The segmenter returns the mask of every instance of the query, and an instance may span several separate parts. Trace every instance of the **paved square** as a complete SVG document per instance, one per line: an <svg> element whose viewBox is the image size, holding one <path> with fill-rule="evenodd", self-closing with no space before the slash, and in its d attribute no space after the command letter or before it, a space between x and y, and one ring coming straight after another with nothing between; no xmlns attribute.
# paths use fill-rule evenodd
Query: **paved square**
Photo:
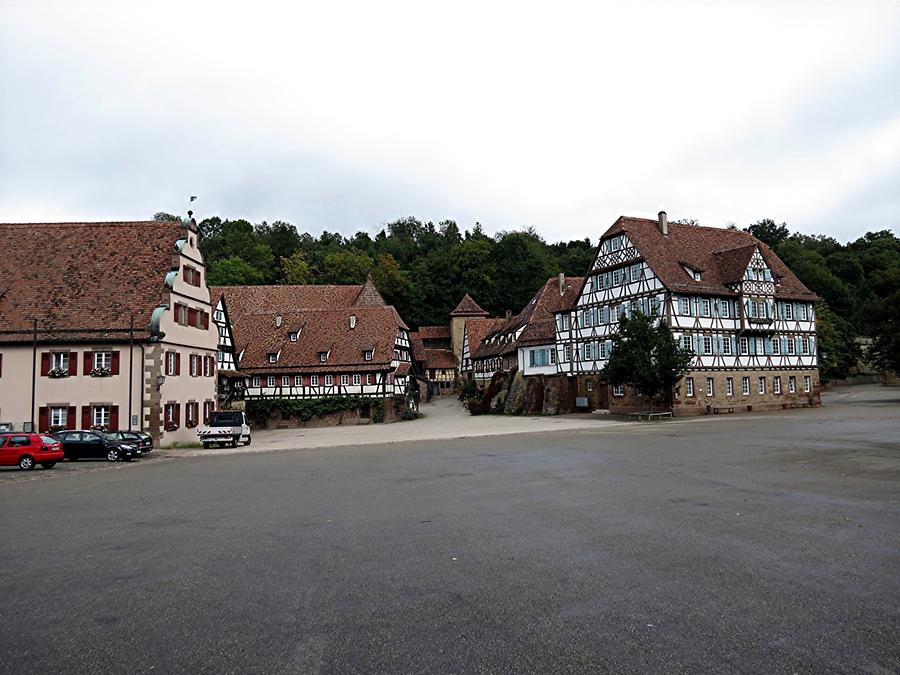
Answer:
<svg viewBox="0 0 900 675"><path fill-rule="evenodd" d="M897 672L900 663L900 391L855 387L829 396L821 409L564 432L199 458L153 459L134 465L100 465L0 483L0 511L3 525L0 671L7 672L444 672Z"/></svg>

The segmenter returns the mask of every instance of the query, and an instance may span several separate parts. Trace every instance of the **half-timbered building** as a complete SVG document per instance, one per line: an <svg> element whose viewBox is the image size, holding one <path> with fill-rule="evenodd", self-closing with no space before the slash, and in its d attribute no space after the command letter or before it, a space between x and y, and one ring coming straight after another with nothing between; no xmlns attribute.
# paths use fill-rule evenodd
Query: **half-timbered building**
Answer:
<svg viewBox="0 0 900 675"><path fill-rule="evenodd" d="M582 286L583 277L568 277L561 274L548 280L516 317L510 316L498 321L490 331L480 340L479 345L471 354L470 360L473 376L477 382L489 381L495 372L508 372L516 367L524 375L553 374L557 372L554 323L554 313L571 306Z"/></svg>
<svg viewBox="0 0 900 675"><path fill-rule="evenodd" d="M194 429L216 405L217 329L210 320L211 306L204 262L199 247L197 225L192 218L183 222L141 221L137 222L0 224L0 246L8 253L0 258L0 425L18 430L89 429L94 428L142 430L152 435L157 445L196 440Z"/></svg>
<svg viewBox="0 0 900 675"><path fill-rule="evenodd" d="M245 380L244 399L307 399L334 396L359 396L375 398L405 397L412 382L409 329L392 306L386 305L370 279L363 285L300 285L215 287L214 294L224 300L233 331L237 368Z"/></svg>
<svg viewBox="0 0 900 675"><path fill-rule="evenodd" d="M594 260L572 309L556 313L556 348L557 372L576 379L577 396L589 400L591 406L625 411L647 405L639 393L624 387L608 388L599 376L610 355L612 334L618 329L618 317L638 311L657 315L669 324L676 338L694 353L691 370L667 397L667 402L678 415L818 404L819 381L814 303L817 299L767 245L743 231L669 223L663 211L656 220L620 217L601 238Z"/></svg>

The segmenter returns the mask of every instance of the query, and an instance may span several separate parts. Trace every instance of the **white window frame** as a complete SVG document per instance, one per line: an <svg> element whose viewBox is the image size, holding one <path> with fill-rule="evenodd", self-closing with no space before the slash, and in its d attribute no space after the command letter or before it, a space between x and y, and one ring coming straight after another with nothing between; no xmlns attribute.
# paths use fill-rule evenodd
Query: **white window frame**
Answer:
<svg viewBox="0 0 900 675"><path fill-rule="evenodd" d="M777 335L772 337L772 354L777 356L780 355L780 339Z"/></svg>
<svg viewBox="0 0 900 675"><path fill-rule="evenodd" d="M190 354L190 374L195 377L200 375L200 371L199 356L195 354Z"/></svg>
<svg viewBox="0 0 900 675"><path fill-rule="evenodd" d="M69 371L70 360L70 356L69 352L55 351L51 353L51 368L65 371Z"/></svg>
<svg viewBox="0 0 900 675"><path fill-rule="evenodd" d="M302 387L302 375L295 375L294 378L294 386L297 387Z"/></svg>
<svg viewBox="0 0 900 675"><path fill-rule="evenodd" d="M371 361L373 357L373 351L371 350L365 350L364 353L364 360L367 361Z"/></svg>
<svg viewBox="0 0 900 675"><path fill-rule="evenodd" d="M613 395L616 397L623 397L625 394L625 390L624 385L613 385Z"/></svg>
<svg viewBox="0 0 900 675"><path fill-rule="evenodd" d="M796 377L794 376L789 376L788 385L789 389L789 393L796 393Z"/></svg>
<svg viewBox="0 0 900 675"><path fill-rule="evenodd" d="M758 393L761 395L765 395L767 390L767 382L765 376L759 376L758 379Z"/></svg>
<svg viewBox="0 0 900 675"><path fill-rule="evenodd" d="M730 301L726 300L720 302L719 306L720 308L720 316L723 318L730 318Z"/></svg>
<svg viewBox="0 0 900 675"><path fill-rule="evenodd" d="M701 301L701 316L706 317L711 317L711 306L709 298L703 298Z"/></svg>
<svg viewBox="0 0 900 675"><path fill-rule="evenodd" d="M742 388L742 395L746 396L750 396L750 380L749 376L743 376L741 380Z"/></svg>
<svg viewBox="0 0 900 675"><path fill-rule="evenodd" d="M359 374L353 374L352 379L352 385L357 386L361 385L361 375Z"/></svg>
<svg viewBox="0 0 900 675"><path fill-rule="evenodd" d="M350 382L350 379L348 374L341 374L340 378L340 382L341 386L348 386Z"/></svg>
<svg viewBox="0 0 900 675"><path fill-rule="evenodd" d="M789 336L786 341L787 341L787 353L791 356L796 355L796 345L794 336Z"/></svg>
<svg viewBox="0 0 900 675"><path fill-rule="evenodd" d="M739 340L739 351L741 356L749 355L749 341L747 337L740 337Z"/></svg>
<svg viewBox="0 0 900 675"><path fill-rule="evenodd" d="M728 356L732 355L732 347L731 336L725 335L722 339L722 351L723 355L727 355Z"/></svg>
<svg viewBox="0 0 900 675"><path fill-rule="evenodd" d="M328 352L319 352L319 361L323 363L327 362Z"/></svg>
<svg viewBox="0 0 900 675"><path fill-rule="evenodd" d="M703 353L707 355L712 354L712 336L704 335L702 339L703 349Z"/></svg>
<svg viewBox="0 0 900 675"><path fill-rule="evenodd" d="M325 386L333 386L333 375L327 374L329 375L325 375L324 382L325 382Z"/></svg>
<svg viewBox="0 0 900 675"><path fill-rule="evenodd" d="M804 392L806 393L810 393L811 389L811 376L808 375L804 375Z"/></svg>
<svg viewBox="0 0 900 675"><path fill-rule="evenodd" d="M260 387L261 385L261 380L260 376L253 376L251 386L256 387Z"/></svg>
<svg viewBox="0 0 900 675"><path fill-rule="evenodd" d="M787 303L787 301L784 305L784 316L786 320L793 320L793 307L792 303Z"/></svg>
<svg viewBox="0 0 900 675"><path fill-rule="evenodd" d="M271 388L276 386L276 377L273 375L269 375L267 378L267 387Z"/></svg>
<svg viewBox="0 0 900 675"><path fill-rule="evenodd" d="M91 407L91 417L93 426L109 426L111 419L111 406L107 405L95 405Z"/></svg>
<svg viewBox="0 0 900 675"><path fill-rule="evenodd" d="M726 377L726 394L729 398L734 395L734 382L733 377Z"/></svg>
<svg viewBox="0 0 900 675"><path fill-rule="evenodd" d="M289 334L289 338L291 342L297 342L298 340L298 333L296 332L292 332Z"/></svg>
<svg viewBox="0 0 900 675"><path fill-rule="evenodd" d="M695 392L694 387L694 382L693 377L687 377L685 381L686 393L686 397L694 397Z"/></svg>
<svg viewBox="0 0 900 675"><path fill-rule="evenodd" d="M773 381L773 393L776 395L781 395L782 391L781 380L781 376L774 376Z"/></svg>
<svg viewBox="0 0 900 675"><path fill-rule="evenodd" d="M49 410L49 422L51 427L63 426L63 427L67 426L68 420L68 406L51 406Z"/></svg>
<svg viewBox="0 0 900 675"><path fill-rule="evenodd" d="M93 352L93 369L111 369L112 363L112 352L104 350L105 351L97 351Z"/></svg>
<svg viewBox="0 0 900 675"><path fill-rule="evenodd" d="M288 375L283 375L281 381L281 386L284 387L290 387L290 376Z"/></svg>
<svg viewBox="0 0 900 675"><path fill-rule="evenodd" d="M706 380L706 394L710 397L714 396L714 378L708 377Z"/></svg>
<svg viewBox="0 0 900 675"><path fill-rule="evenodd" d="M269 353L267 356L268 362L273 364L277 362L278 357L277 353Z"/></svg>
<svg viewBox="0 0 900 675"><path fill-rule="evenodd" d="M681 297L679 303L679 313L684 316L692 316L692 305L691 301L689 297Z"/></svg>
<svg viewBox="0 0 900 675"><path fill-rule="evenodd" d="M311 375L310 380L310 386L319 386L319 376L317 375Z"/></svg>

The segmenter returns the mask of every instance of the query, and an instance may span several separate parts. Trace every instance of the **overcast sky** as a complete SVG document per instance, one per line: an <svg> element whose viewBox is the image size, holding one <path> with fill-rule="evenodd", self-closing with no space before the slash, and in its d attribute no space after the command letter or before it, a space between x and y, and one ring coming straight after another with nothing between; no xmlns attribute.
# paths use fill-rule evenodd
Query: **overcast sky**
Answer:
<svg viewBox="0 0 900 675"><path fill-rule="evenodd" d="M158 210L183 213L193 193L197 215L292 221L301 230L375 231L381 223L412 214L424 220L454 219L464 228L479 220L488 232L532 225L549 241L598 236L621 214L652 217L663 208L671 219L695 218L705 225L747 224L768 216L805 232L852 239L868 230L900 227L900 2L569 3L565 2L292 2L11 2L0 1L0 221L145 219Z"/></svg>

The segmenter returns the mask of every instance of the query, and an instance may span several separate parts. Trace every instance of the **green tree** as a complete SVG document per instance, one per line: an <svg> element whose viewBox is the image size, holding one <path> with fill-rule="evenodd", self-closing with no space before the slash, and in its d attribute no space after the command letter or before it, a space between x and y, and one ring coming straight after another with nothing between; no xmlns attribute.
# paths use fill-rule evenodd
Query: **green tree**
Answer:
<svg viewBox="0 0 900 675"><path fill-rule="evenodd" d="M790 233L786 223L776 224L774 220L770 219L763 219L751 225L747 228L747 232L776 250L783 241L787 239Z"/></svg>
<svg viewBox="0 0 900 675"><path fill-rule="evenodd" d="M334 284L360 284L364 282L374 266L373 260L367 255L357 250L345 250L327 254L324 259L324 282Z"/></svg>
<svg viewBox="0 0 900 675"><path fill-rule="evenodd" d="M181 222L181 218L166 212L161 212L154 213L153 220L156 221L177 222Z"/></svg>
<svg viewBox="0 0 900 675"><path fill-rule="evenodd" d="M239 257L235 256L212 262L208 267L207 281L210 286L223 285L253 285L263 283L264 279L261 272Z"/></svg>
<svg viewBox="0 0 900 675"><path fill-rule="evenodd" d="M866 359L881 372L891 370L900 374L900 265L890 270L883 271L873 279L873 291L878 299L871 304L874 314L872 332L873 341L867 350Z"/></svg>
<svg viewBox="0 0 900 675"><path fill-rule="evenodd" d="M861 354L856 338L856 332L852 324L845 318L832 312L825 302L818 302L816 309L816 330L818 361L822 376L826 380L845 377L850 369L856 366Z"/></svg>
<svg viewBox="0 0 900 675"><path fill-rule="evenodd" d="M494 307L499 311L511 310L516 313L528 302L538 288L545 284L548 278L558 273L558 268L550 253L546 244L533 229L502 233L498 237L493 250L495 264L498 274Z"/></svg>
<svg viewBox="0 0 900 675"><path fill-rule="evenodd" d="M654 316L648 316L636 311L630 318L624 316L620 319L618 332L612 336L612 349L607 364L602 372L604 379L612 385L629 385L642 391L648 400L648 407L652 412L652 398L658 394L669 391L688 372L693 352L681 347L674 338L668 325Z"/></svg>
<svg viewBox="0 0 900 675"><path fill-rule="evenodd" d="M396 305L403 304L407 289L407 283L402 274L399 264L390 254L380 254L377 259L374 267L371 272L373 282L387 303Z"/></svg>
<svg viewBox="0 0 900 675"><path fill-rule="evenodd" d="M300 249L289 256L280 258L280 262L282 270L282 281L286 284L309 284L312 280L312 273L303 253Z"/></svg>

